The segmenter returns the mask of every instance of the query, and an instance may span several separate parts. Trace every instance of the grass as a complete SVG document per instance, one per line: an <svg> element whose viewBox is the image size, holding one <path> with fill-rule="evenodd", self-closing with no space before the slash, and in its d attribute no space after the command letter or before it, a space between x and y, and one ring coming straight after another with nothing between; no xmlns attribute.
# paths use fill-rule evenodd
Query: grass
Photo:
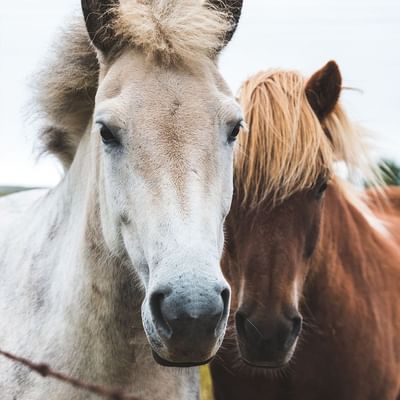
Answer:
<svg viewBox="0 0 400 400"><path fill-rule="evenodd" d="M200 400L213 400L211 378L209 369L207 366L203 366L200 370L201 387L200 390Z"/></svg>
<svg viewBox="0 0 400 400"><path fill-rule="evenodd" d="M4 196L10 194L22 191L33 189L33 188L15 186L0 186L0 196Z"/></svg>

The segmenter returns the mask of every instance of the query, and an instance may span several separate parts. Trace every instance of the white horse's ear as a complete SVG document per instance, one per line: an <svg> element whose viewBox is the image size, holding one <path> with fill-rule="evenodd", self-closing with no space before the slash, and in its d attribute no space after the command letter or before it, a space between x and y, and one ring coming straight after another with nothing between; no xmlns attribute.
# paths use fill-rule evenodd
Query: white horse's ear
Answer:
<svg viewBox="0 0 400 400"><path fill-rule="evenodd" d="M307 83L305 91L309 103L320 121L327 117L334 109L339 99L342 87L342 77L338 66L335 61L330 61L321 69L312 75L312 76Z"/></svg>
<svg viewBox="0 0 400 400"><path fill-rule="evenodd" d="M81 4L87 30L90 38L94 46L104 54L108 53L120 43L118 36L113 28L114 23L117 17L117 11L120 4L119 0L81 0Z"/></svg>
<svg viewBox="0 0 400 400"><path fill-rule="evenodd" d="M241 16L243 4L243 0L208 0L208 4L215 9L224 13L228 15L232 23L230 31L227 31L223 39L222 44L219 50L220 51L229 43L233 36L237 28Z"/></svg>

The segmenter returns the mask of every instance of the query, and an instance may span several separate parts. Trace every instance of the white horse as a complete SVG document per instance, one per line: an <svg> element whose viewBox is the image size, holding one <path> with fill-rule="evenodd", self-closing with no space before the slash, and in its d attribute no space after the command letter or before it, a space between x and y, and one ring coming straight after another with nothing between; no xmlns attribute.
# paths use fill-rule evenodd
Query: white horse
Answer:
<svg viewBox="0 0 400 400"><path fill-rule="evenodd" d="M230 290L221 272L219 263L224 242L223 223L232 201L232 147L242 121L241 111L217 69L217 55L233 35L241 12L242 1L163 0L139 1L81 0L85 21L66 32L55 60L42 74L38 103L48 122L42 134L47 150L61 158L66 170L63 181L53 190L22 193L0 200L0 347L35 361L45 361L53 367L77 378L123 389L142 399L195 399L198 395L198 368L165 368L201 365L214 356L224 335L229 307ZM88 394L52 380L43 379L24 367L0 358L0 400L72 400L94 398Z"/></svg>

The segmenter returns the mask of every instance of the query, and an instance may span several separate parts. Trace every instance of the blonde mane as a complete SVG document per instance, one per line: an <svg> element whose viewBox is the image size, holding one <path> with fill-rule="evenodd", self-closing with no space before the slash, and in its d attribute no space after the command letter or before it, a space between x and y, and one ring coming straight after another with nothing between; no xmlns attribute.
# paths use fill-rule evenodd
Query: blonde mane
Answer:
<svg viewBox="0 0 400 400"><path fill-rule="evenodd" d="M284 200L296 192L310 188L321 178L329 178L334 176L334 166L336 161L344 161L350 173L362 173L367 179L373 180L375 176L375 168L369 157L365 137L360 129L350 122L340 103L321 124L311 107L306 97L305 86L307 81L300 73L293 71L269 70L258 73L243 83L240 93L240 99L250 131L240 136L235 159L235 179L236 189L247 206L254 207L268 199L274 204Z"/></svg>

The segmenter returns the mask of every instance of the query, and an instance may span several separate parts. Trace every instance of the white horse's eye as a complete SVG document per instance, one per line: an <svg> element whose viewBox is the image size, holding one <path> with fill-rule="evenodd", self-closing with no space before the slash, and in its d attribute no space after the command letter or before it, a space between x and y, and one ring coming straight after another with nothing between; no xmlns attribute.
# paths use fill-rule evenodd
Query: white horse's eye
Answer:
<svg viewBox="0 0 400 400"><path fill-rule="evenodd" d="M120 143L119 141L113 133L112 130L103 123L99 123L100 125L100 133L102 140L105 145L120 145Z"/></svg>
<svg viewBox="0 0 400 400"><path fill-rule="evenodd" d="M238 121L230 134L228 138L228 143L230 143L230 144L236 141L237 137L238 136L240 132L242 127L243 127L243 121L241 120L239 121Z"/></svg>

